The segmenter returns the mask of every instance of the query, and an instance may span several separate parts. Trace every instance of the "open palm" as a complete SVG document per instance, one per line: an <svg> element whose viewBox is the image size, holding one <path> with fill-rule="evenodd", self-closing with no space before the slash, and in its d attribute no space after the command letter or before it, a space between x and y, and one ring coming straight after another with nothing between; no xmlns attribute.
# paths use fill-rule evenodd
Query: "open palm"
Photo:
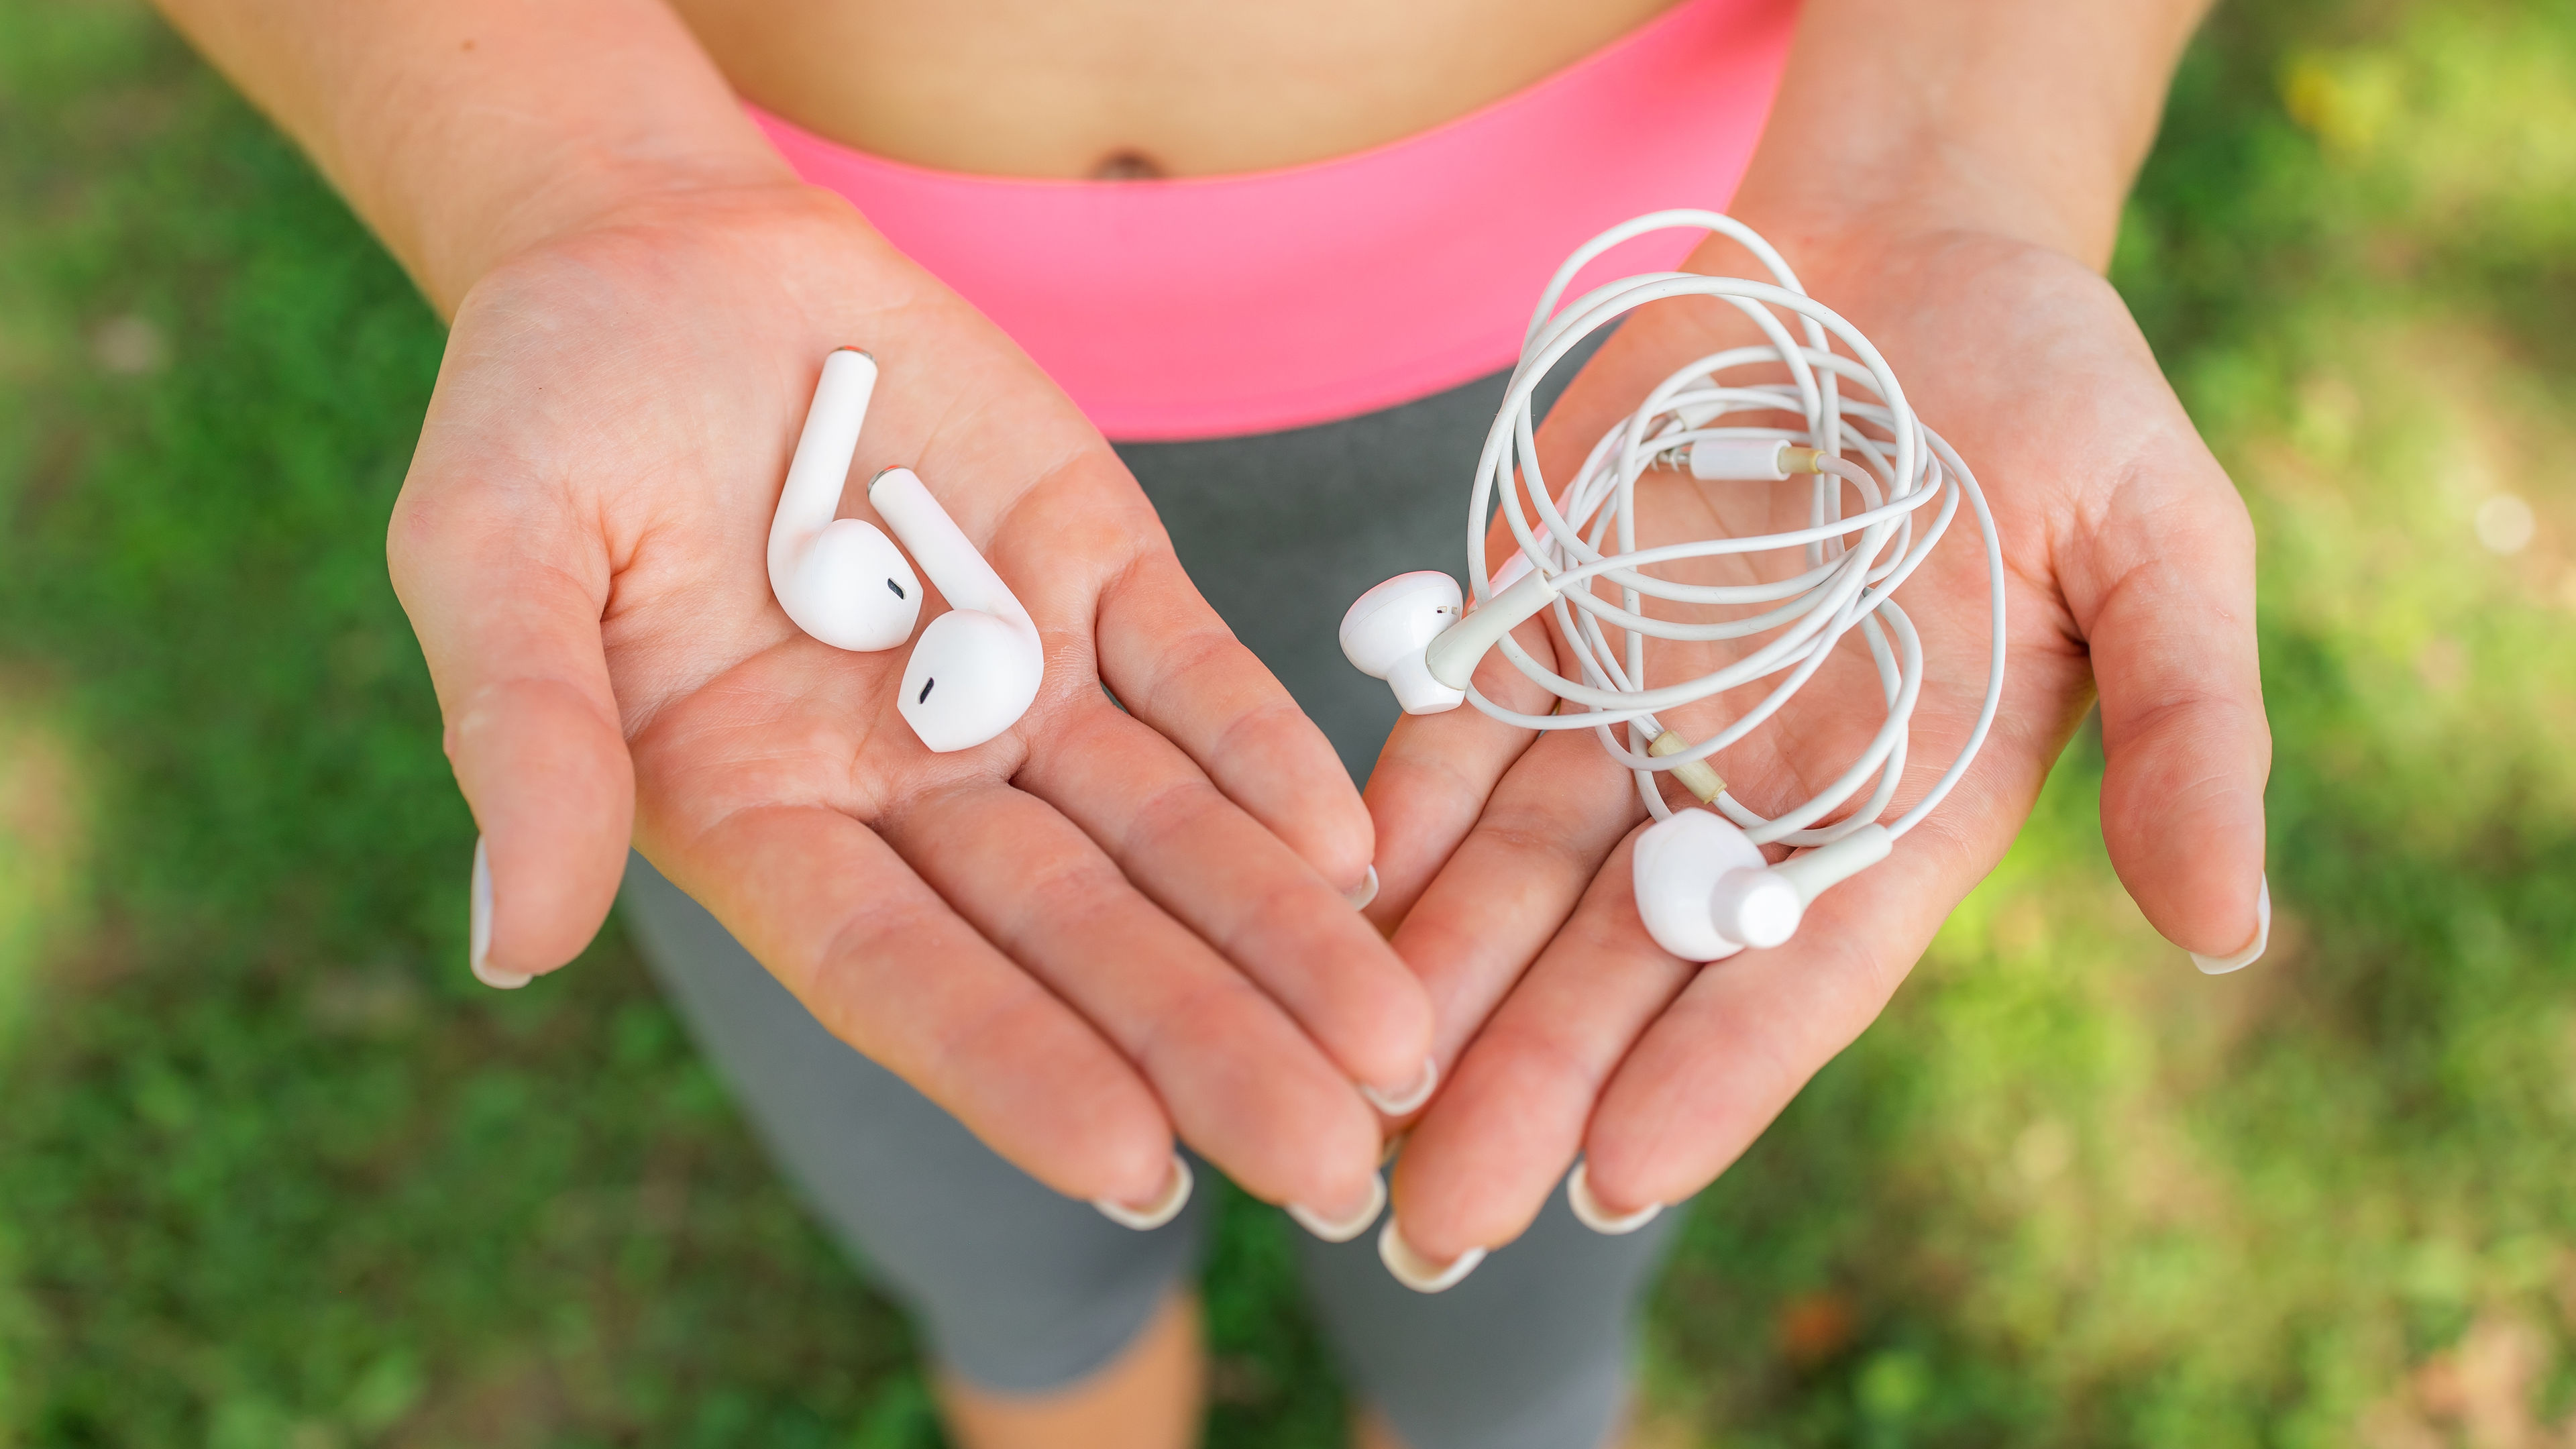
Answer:
<svg viewBox="0 0 2576 1449"><path fill-rule="evenodd" d="M1380 937L1342 902L1371 862L1372 824L1330 747L1189 585L1143 496L1094 429L998 331L888 247L840 202L799 186L694 196L683 211L637 213L520 254L465 299L391 533L392 567L437 682L452 761L486 839L493 892L487 978L543 972L573 957L607 913L630 841L714 913L835 1033L914 1084L1039 1180L1078 1197L1150 1202L1167 1182L1174 1131L1258 1195L1338 1213L1371 1193L1380 1123L1353 1083L1399 1095L1422 1074L1431 1017L1418 985ZM854 476L897 462L915 468L1030 610L1044 639L1047 681L1029 714L998 741L950 755L926 751L894 708L905 651L848 654L802 635L771 598L762 557L778 489L822 358L842 343L868 347L884 366Z"/></svg>
<svg viewBox="0 0 2576 1449"><path fill-rule="evenodd" d="M1385 889L1372 911L1432 992L1446 1085L1412 1132L1394 1179L1403 1240L1434 1264L1507 1242L1525 1228L1578 1153L1600 1214L1631 1217L1696 1192L1732 1162L1806 1080L1874 1018L1952 907L1999 859L2032 806L2046 771L2100 690L2107 761L2102 819L2115 866L2154 924L2187 949L2218 955L2244 945L2256 919L2269 746L2254 658L2252 537L2244 507L2184 415L2119 298L2099 276L2065 255L1976 233L1942 232L1791 251L1810 293L1859 325L1891 361L1920 417L1958 448L1984 485L2003 543L2010 631L2006 693L1989 741L1958 788L1877 867L1823 895L1790 943L1700 968L1655 946L1635 913L1629 862L1645 813L1627 776L1585 731L1532 736L1469 710L1402 720L1368 785ZM1978 717L1989 662L1986 562L1966 513L1898 597L1921 633L1927 668L1894 810L1906 809L1948 767ZM1855 636L1773 723L1713 760L1737 798L1766 815L1809 796L1850 764L1886 715L1878 677ZM1569 477L1584 450L1677 365L1746 340L1715 303L1663 303L1634 317L1571 385L1539 439L1552 477ZM1803 525L1803 488L1666 480L1639 490L1640 544ZM1478 670L1477 687L1514 708L1543 713L1550 701L1495 654ZM1651 658L1659 683L1711 667L1665 645ZM1692 269L1749 276L1742 254L1711 244ZM1666 720L1695 739L1725 715L1713 701ZM1535 623L1516 636L1544 661L1556 643Z"/></svg>

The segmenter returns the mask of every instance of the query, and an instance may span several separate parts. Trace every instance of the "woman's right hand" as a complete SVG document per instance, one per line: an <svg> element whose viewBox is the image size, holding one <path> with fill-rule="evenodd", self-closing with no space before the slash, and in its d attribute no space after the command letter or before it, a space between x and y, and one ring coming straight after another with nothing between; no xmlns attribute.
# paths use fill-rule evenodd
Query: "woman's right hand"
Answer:
<svg viewBox="0 0 2576 1449"><path fill-rule="evenodd" d="M1341 1219L1372 1199L1381 1125L1354 1082L1400 1098L1426 1069L1431 1011L1413 976L1345 899L1371 867L1372 823L1331 748L1186 579L1149 505L1097 430L996 328L902 257L835 197L783 182L698 190L638 202L512 254L465 295L390 534L391 568L437 684L449 754L489 851L488 950L475 967L495 985L555 969L583 949L611 906L630 842L710 909L836 1034L915 1085L1039 1180L1076 1197L1148 1203L1165 1187L1174 1132L1257 1195ZM779 489L822 358L839 345L865 346L883 366L853 477L896 462L916 469L1033 614L1046 644L1046 686L1019 726L976 750L932 755L895 713L904 650L849 654L802 635L771 597L763 551Z"/></svg>

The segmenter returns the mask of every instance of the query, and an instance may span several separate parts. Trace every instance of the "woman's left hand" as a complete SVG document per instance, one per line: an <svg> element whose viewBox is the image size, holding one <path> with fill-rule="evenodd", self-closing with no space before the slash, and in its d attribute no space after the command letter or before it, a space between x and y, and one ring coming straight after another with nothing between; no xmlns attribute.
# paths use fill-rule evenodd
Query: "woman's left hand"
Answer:
<svg viewBox="0 0 2576 1449"><path fill-rule="evenodd" d="M1969 230L1856 227L1815 232L1754 215L1818 299L1852 320L1886 355L1924 422L1952 442L1981 480L2003 542L2010 644L2004 704L1974 769L1888 860L1822 895L1790 942L1701 968L1666 955L1645 933L1631 896L1630 859L1645 814L1630 778L1585 730L1535 737L1466 708L1401 721L1368 784L1383 890L1370 912L1432 992L1445 1085L1413 1130L1393 1178L1402 1239L1432 1264L1507 1242L1525 1229L1579 1153L1601 1210L1617 1216L1686 1198L1723 1172L1819 1068L1875 1018L1951 909L1998 862L2098 689L2106 760L2101 816L2113 863L2152 923L2184 949L2223 956L2253 936L2263 875L2263 789L2271 753L2256 664L2252 530L2242 501L2191 425L2120 298L2098 273L2067 254ZM1927 674L1894 811L1908 807L1946 769L1979 713L1989 656L1986 566L1973 518L1965 510L1900 599L1922 632ZM1640 312L1582 372L1541 433L1551 478L1570 477L1584 450L1672 369L1742 339L1718 304L1695 301ZM1853 752L1815 739L1878 719L1872 674L1864 691L1824 692L1713 761L1748 805L1767 812L1813 793ZM1687 483L1666 484L1655 531L1668 534L1714 519L1721 501ZM1550 703L1493 652L1475 679L1487 696L1539 713ZM1712 243L1691 269L1755 276L1745 255ZM1544 630L1531 624L1518 636L1545 660Z"/></svg>

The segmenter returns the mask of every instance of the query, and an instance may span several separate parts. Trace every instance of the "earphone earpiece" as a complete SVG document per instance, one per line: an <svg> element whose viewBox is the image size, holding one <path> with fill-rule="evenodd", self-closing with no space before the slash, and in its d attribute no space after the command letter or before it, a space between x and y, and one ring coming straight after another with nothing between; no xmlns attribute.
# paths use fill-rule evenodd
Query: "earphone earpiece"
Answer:
<svg viewBox="0 0 2576 1449"><path fill-rule="evenodd" d="M1465 700L1464 688L1434 678L1425 659L1428 645L1462 617L1462 591L1453 577L1438 571L1420 571L1397 576L1365 592L1347 611L1338 634L1345 657L1363 673L1388 681L1404 711L1411 714L1437 713L1455 708Z"/></svg>
<svg viewBox="0 0 2576 1449"><path fill-rule="evenodd" d="M1801 924L1806 907L1824 890L1888 857L1893 839L1886 827L1874 823L1773 866L1743 830L1704 809L1678 810L1640 835L1633 859L1632 878L1640 918L1659 947L1684 960L1710 963L1749 948L1769 948L1789 941Z"/></svg>
<svg viewBox="0 0 2576 1449"><path fill-rule="evenodd" d="M993 739L1018 721L1034 700L1042 676L1042 655L1033 634L989 613L954 609L932 621L911 654L901 682L900 712L926 746L937 753L969 748Z"/></svg>
<svg viewBox="0 0 2576 1449"><path fill-rule="evenodd" d="M913 472L900 467L882 470L869 484L868 498L946 598L951 611L931 621L912 651L902 678L898 709L924 745L936 752L962 750L989 741L1013 726L1034 702L1043 678L1043 644L1033 621L1019 601Z"/></svg>
<svg viewBox="0 0 2576 1449"><path fill-rule="evenodd" d="M1685 961L1710 962L1733 955L1751 943L1720 928L1713 904L1718 883L1731 877L1766 875L1769 863L1742 830L1706 811L1686 808L1649 827L1638 839L1631 870L1639 914L1656 945Z"/></svg>
<svg viewBox="0 0 2576 1449"><path fill-rule="evenodd" d="M1442 713L1465 702L1465 689L1480 658L1503 636L1542 610L1555 595L1550 583L1517 554L1496 578L1497 593L1472 612L1465 612L1459 585L1444 572L1422 571L1397 576L1363 594L1346 614L1339 635L1346 658L1365 673L1388 681L1408 714Z"/></svg>
<svg viewBox="0 0 2576 1449"><path fill-rule="evenodd" d="M1406 574L1364 594L1342 622L1341 644L1354 666L1389 681L1408 714L1469 705L1514 730L1592 732L1658 822L1641 837L1635 859L1636 904L1655 940L1675 955L1702 962L1789 940L1817 894L1882 859L1964 779L1999 714L2008 648L2005 569L1997 522L1966 460L1918 417L1884 355L1846 319L1807 294L1777 250L1741 223L1719 213L1682 208L1648 214L1599 234L1568 257L1544 289L1474 472L1465 538L1473 605L1442 574ZM1602 432L1571 473L1538 456L1542 385L1592 337L1637 309L1687 296L1726 303L1753 324L1761 338L1687 361ZM1972 519L1983 546L1988 661L1983 702L1944 770L1884 825L1908 771L1911 719L1929 678L1923 636L1896 597L1957 519ZM1847 768L1801 772L1813 793L1761 815L1731 791L1712 761L1782 713L1835 652L1862 645L1878 680L1882 720ZM1768 281L1655 271L1573 293L1587 267L1627 240L1672 227L1726 234L1760 261ZM1713 528L1678 536L1639 527L1648 473L1685 470L1705 498L1804 491L1804 506L1762 532L1729 531L1752 512L1710 513ZM1549 700L1509 701L1468 687L1489 652ZM1723 696L1718 720L1694 740L1665 721ZM1508 635L1547 614L1548 648L1516 646ZM1666 775L1710 808L1675 810L1664 796ZM1771 844L1809 848L1774 867L1761 854Z"/></svg>
<svg viewBox="0 0 2576 1449"><path fill-rule="evenodd" d="M878 372L874 359L864 352L844 347L827 357L782 492L768 541L767 568L774 595L794 623L810 636L841 649L866 652L893 648L909 638L917 621L921 589L912 568L886 534L867 521L835 517Z"/></svg>
<svg viewBox="0 0 2576 1449"><path fill-rule="evenodd" d="M897 647L909 637L918 618L920 585L904 555L879 528L861 519L836 519L814 534L802 550L792 555L786 585L772 585L788 615L809 635L843 650L871 653Z"/></svg>

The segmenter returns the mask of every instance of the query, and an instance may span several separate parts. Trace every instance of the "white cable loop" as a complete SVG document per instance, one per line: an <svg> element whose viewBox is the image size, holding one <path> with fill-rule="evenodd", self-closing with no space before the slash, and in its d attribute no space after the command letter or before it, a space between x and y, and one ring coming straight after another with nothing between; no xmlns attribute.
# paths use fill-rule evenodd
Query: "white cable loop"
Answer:
<svg viewBox="0 0 2576 1449"><path fill-rule="evenodd" d="M1564 678L1506 636L1497 642L1503 658L1564 706L1543 716L1506 709L1469 686L1468 701L1493 718L1531 730L1593 729L1608 754L1634 773L1642 799L1658 820L1670 816L1654 775L1711 758L1773 718L1820 669L1837 643L1857 627L1878 675L1887 716L1855 762L1816 793L1767 819L1722 790L1711 804L1757 843L1824 845L1876 820L1892 801L1908 757L1908 726L1925 681L1921 637L1894 597L1945 533L1964 497L1984 539L1992 649L1982 707L1962 749L1929 791L1886 830L1901 837L1950 793L1986 739L2000 703L2006 652L2003 565L1994 521L1974 476L1951 446L1919 422L1886 360L1850 322L1808 297L1783 258L1755 232L1720 213L1681 209L1644 216L1597 236L1565 261L1544 292L1479 464L1467 526L1468 575L1478 604L1501 592L1484 550L1497 507L1519 547L1509 571L1536 570L1553 592L1547 609L1582 678ZM1697 359L1666 377L1635 411L1602 435L1569 485L1551 491L1539 464L1533 398L1540 381L1588 336L1647 303L1683 296L1711 297L1737 307L1766 340ZM1760 457L1775 442L1812 470L1808 526L1762 534L1709 538L1639 549L1634 494L1638 479L1655 466L1686 468L1700 444ZM1743 245L1770 272L1771 282L1675 273L1632 275L1558 305L1583 266L1629 238L1671 227L1718 231ZM1712 734L1670 754L1646 752L1665 729L1654 715L1778 676L1778 682ZM1719 585L1682 583L1647 572L1662 564L1798 550L1798 570L1776 579ZM1693 678L1657 686L1647 683L1647 642L1704 643L1751 640L1736 657ZM1656 618L1646 600L1690 607L1694 620ZM1844 819L1818 824L1872 783L1876 784ZM1759 611L1711 618L1708 611L1755 606ZM1771 378L1729 378L1754 367Z"/></svg>

